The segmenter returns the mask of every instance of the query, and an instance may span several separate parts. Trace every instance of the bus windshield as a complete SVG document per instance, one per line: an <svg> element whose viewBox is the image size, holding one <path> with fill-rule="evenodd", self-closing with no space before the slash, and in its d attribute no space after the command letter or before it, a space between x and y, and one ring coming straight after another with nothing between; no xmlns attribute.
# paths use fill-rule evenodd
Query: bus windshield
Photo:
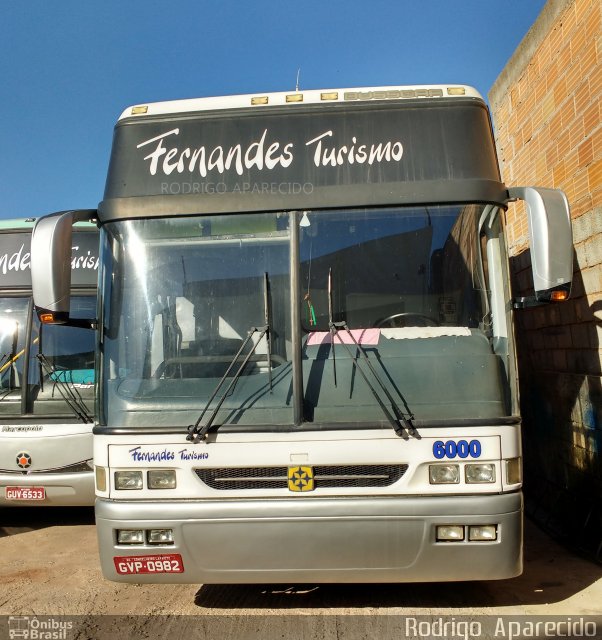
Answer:
<svg viewBox="0 0 602 640"><path fill-rule="evenodd" d="M355 423L383 417L373 393L357 376L358 349L362 347L396 397L419 419L499 417L507 414L502 367L493 345L490 304L479 241L479 224L486 206L478 205L431 206L205 216L113 222L104 225L104 245L107 279L103 286L103 358L101 423L134 426L189 426L210 402L223 402L214 424L290 425L293 419L292 362L296 349L300 352L303 377L303 417L305 422ZM239 366L231 366L250 331L269 324L269 333L237 356L239 361L254 348L248 363L227 393L214 393L225 373L232 378ZM292 286L299 286L300 308L291 311ZM300 326L301 344L293 344L292 324ZM333 337L330 330L334 322L349 329ZM345 349L346 334L361 345Z"/></svg>

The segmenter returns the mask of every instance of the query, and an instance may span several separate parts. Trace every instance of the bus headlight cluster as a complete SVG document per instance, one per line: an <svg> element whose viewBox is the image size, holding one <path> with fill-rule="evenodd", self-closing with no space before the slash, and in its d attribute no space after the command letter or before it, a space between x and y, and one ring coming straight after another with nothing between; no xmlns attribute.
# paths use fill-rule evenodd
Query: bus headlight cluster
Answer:
<svg viewBox="0 0 602 640"><path fill-rule="evenodd" d="M493 542L497 541L498 526L494 524L488 525L468 525L470 526L448 524L450 525L440 525L436 526L436 542L462 542L467 539L470 542Z"/></svg>
<svg viewBox="0 0 602 640"><path fill-rule="evenodd" d="M481 463L477 464L464 464L464 479L467 484L473 484L494 483L496 479L495 466L493 463ZM459 464L435 464L429 466L429 480L430 484L459 484L461 473Z"/></svg>
<svg viewBox="0 0 602 640"><path fill-rule="evenodd" d="M174 535L172 529L163 529L135 530L121 529L116 531L117 543L121 545L142 545L146 543L150 545L174 545Z"/></svg>
<svg viewBox="0 0 602 640"><path fill-rule="evenodd" d="M177 486L176 475L176 471L172 469L155 469L147 471L147 488L153 490L160 489L175 489ZM120 490L142 490L144 487L143 472L135 470L126 470L122 471L116 471L114 475L115 485L115 489Z"/></svg>

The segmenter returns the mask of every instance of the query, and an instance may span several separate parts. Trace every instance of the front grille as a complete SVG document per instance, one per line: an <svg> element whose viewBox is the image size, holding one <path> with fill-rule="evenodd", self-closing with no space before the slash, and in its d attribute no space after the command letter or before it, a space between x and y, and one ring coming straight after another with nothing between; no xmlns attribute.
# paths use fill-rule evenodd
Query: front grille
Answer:
<svg viewBox="0 0 602 640"><path fill-rule="evenodd" d="M317 466L313 467L315 489L328 488L361 488L390 486L401 478L408 468L406 464L399 465L347 465ZM195 469L197 476L208 486L213 489L224 490L288 489L288 468L284 466L278 467L261 467L239 468Z"/></svg>
<svg viewBox="0 0 602 640"><path fill-rule="evenodd" d="M17 470L13 469L5 470L0 468L0 473L7 474L24 475L47 474L75 473L82 472L88 472L92 471L92 467L89 466L87 462L80 462L74 464L62 467L42 470L19 469Z"/></svg>

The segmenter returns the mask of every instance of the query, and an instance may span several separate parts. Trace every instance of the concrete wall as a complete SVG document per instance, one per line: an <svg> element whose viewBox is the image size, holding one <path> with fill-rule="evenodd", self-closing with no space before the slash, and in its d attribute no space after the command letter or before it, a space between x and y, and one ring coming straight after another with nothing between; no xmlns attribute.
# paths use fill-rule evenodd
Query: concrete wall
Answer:
<svg viewBox="0 0 602 640"><path fill-rule="evenodd" d="M571 207L575 252L574 259L575 275L570 302L521 311L516 314L516 331L520 350L521 406L524 418L525 486L528 507L535 517L602 560L602 135L601 112L602 70L601 3L597 0L549 0L489 93L503 178L509 186L534 185L564 189ZM523 205L511 205L506 219L515 295L527 295L532 287L527 223Z"/></svg>

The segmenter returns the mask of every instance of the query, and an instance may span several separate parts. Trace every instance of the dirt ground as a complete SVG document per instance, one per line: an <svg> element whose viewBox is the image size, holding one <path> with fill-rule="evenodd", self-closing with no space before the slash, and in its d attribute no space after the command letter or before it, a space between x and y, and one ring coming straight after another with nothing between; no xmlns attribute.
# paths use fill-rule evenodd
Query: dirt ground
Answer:
<svg viewBox="0 0 602 640"><path fill-rule="evenodd" d="M278 616L281 625L287 617L310 616L382 616L425 615L434 616L527 615L602 615L602 567L578 556L557 544L530 522L526 521L525 568L522 576L507 581L384 585L206 585L145 585L113 583L103 579L99 567L92 509L51 510L3 509L0 513L0 616L58 615L63 616L144 616L147 624L151 616L228 616L231 620L250 620L249 616ZM299 637L329 637L324 628ZM156 637L150 632L139 637ZM368 633L357 637L373 637Z"/></svg>

